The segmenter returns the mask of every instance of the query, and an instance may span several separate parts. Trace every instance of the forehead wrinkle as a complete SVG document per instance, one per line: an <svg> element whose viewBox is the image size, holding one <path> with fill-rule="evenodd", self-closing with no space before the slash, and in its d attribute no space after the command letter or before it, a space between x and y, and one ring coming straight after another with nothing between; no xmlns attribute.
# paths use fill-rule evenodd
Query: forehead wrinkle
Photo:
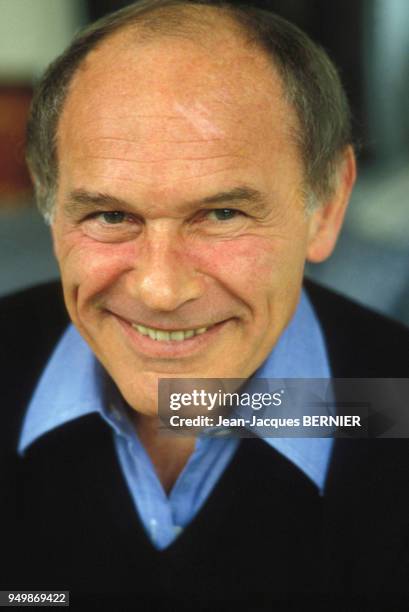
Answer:
<svg viewBox="0 0 409 612"><path fill-rule="evenodd" d="M229 166L217 170L211 171L201 174L195 174L192 176L182 178L176 175L174 179L162 182L160 186L164 187L175 184L185 183L194 180L212 176L221 173L236 169L235 166ZM121 176L117 174L115 177L115 181L130 183L135 183L135 177L137 178L141 177L146 178L146 173L139 173L133 172L131 177ZM146 181L139 180L138 183L143 186L151 186L157 184L157 175L150 180L144 180ZM95 178L106 180L108 175L104 174L93 174L91 175Z"/></svg>
<svg viewBox="0 0 409 612"><path fill-rule="evenodd" d="M179 145L188 147L195 145L214 147L224 142L233 144L251 144L250 134L245 132L238 137L235 134L241 117L225 116L212 112L215 116L215 120L199 116L196 123L196 114L194 110L191 115L186 107L186 116L177 118L177 122L168 120L158 115L146 120L139 114L118 115L114 107L109 112L99 113L89 116L91 112L87 110L81 114L72 115L70 120L66 122L65 129L61 135L65 139L66 134L79 142L81 147L110 149L114 147L127 151L135 147L145 150L159 146L172 146ZM80 123L81 129L77 129Z"/></svg>
<svg viewBox="0 0 409 612"><path fill-rule="evenodd" d="M228 153L228 154L213 155L198 157L164 157L155 159L137 158L118 157L111 155L106 156L102 155L79 156L76 158L80 160L84 158L88 159L120 161L126 163L151 164L166 162L183 161L201 161L229 158L246 158L246 155ZM73 156L74 160L75 156Z"/></svg>
<svg viewBox="0 0 409 612"><path fill-rule="evenodd" d="M93 130L88 134L86 125L85 130L65 132L69 143L73 141L74 149L70 159L91 160L106 160L130 162L140 165L183 161L194 162L203 162L226 158L237 159L248 156L248 148L252 144L244 138L206 138L179 140L169 139L169 134L165 134L165 139L159 138L159 134L147 135L144 139L136 128L134 138L123 138L119 135L106 136L107 126L101 126L101 136L93 136ZM65 137L61 142L62 146L67 141Z"/></svg>
<svg viewBox="0 0 409 612"><path fill-rule="evenodd" d="M132 146L136 146L139 148L151 148L157 145L169 144L173 146L176 144L188 145L193 144L198 144L202 146L209 145L218 144L222 142L227 144L230 143L244 145L250 145L251 141L244 138L236 138L229 135L229 136L215 138L183 139L179 140L172 139L168 140L163 138L154 139L150 139L148 143L146 139L137 139L136 137L132 139L119 136L102 136L85 139L85 143L83 137L81 140L82 146L93 146L94 144L98 147L113 144L114 146L119 145L129 150Z"/></svg>
<svg viewBox="0 0 409 612"><path fill-rule="evenodd" d="M185 140L186 139L180 140L165 140L161 139L158 143L175 144L188 144L214 142L219 142L225 139L222 138L210 138L205 140L201 139ZM134 143L135 141L131 139L122 138L118 137L107 137L103 136L105 137L101 137L90 139L89 142L97 141L101 140L112 141L117 141L129 143ZM230 141L235 139L229 138ZM236 139L237 141L241 141L240 139Z"/></svg>

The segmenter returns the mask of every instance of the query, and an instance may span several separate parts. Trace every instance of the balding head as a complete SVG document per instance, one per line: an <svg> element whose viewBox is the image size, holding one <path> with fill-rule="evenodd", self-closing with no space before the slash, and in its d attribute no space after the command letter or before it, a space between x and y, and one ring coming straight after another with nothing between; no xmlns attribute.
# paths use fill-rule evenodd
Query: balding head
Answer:
<svg viewBox="0 0 409 612"><path fill-rule="evenodd" d="M56 153L56 134L62 108L73 77L90 52L121 30L126 41L133 50L143 43L147 45L159 40L177 39L213 49L215 67L219 58L228 66L229 49L236 49L237 56L231 55L231 65L238 64L240 55L262 50L281 79L286 100L293 108L295 120L292 133L304 165L305 182L309 195L314 194L317 201L325 201L332 191L337 163L350 139L349 116L347 104L335 70L325 54L295 27L277 16L252 8L242 8L227 4L186 2L175 0L148 0L130 6L107 17L86 29L48 71L38 89L28 130L28 160L36 187L39 206L44 214L49 215L52 209L58 176L58 161ZM117 56L117 70L121 72L126 64L126 50L122 47L121 54ZM203 84L210 89L212 78L211 73L202 75ZM192 77L190 70L183 74L185 85ZM243 95L253 87L250 83L243 83ZM186 64L180 70L186 70Z"/></svg>
<svg viewBox="0 0 409 612"><path fill-rule="evenodd" d="M220 147L225 146L223 167L240 159L239 168L253 157L254 169L274 158L274 149L287 150L294 162L302 166L296 143L292 137L298 127L296 114L285 98L282 80L260 48L245 45L235 32L225 28L216 20L213 35L203 31L199 40L183 37L169 37L139 38L139 30L127 29L113 34L87 55L71 82L58 127L58 157L60 169L67 159L66 150L84 157L90 155L104 157L109 154L121 161L125 158L129 161L129 177L139 173L141 182L159 188L217 168L220 173ZM116 150L115 156L112 150L114 138ZM270 178L278 174L276 167Z"/></svg>

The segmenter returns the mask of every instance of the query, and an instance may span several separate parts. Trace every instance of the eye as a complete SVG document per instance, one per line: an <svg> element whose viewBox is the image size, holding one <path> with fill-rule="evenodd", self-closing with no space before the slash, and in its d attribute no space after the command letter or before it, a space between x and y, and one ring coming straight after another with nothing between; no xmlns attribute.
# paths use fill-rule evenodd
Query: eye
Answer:
<svg viewBox="0 0 409 612"><path fill-rule="evenodd" d="M137 218L125 211L105 210L100 210L92 213L82 220L81 226L84 233L89 237L100 242L124 242L132 239L140 233L141 225Z"/></svg>
<svg viewBox="0 0 409 612"><path fill-rule="evenodd" d="M215 219L219 221L227 221L232 219L241 214L240 211L233 209L223 208L225 209L215 209L211 211L209 211L208 216Z"/></svg>
<svg viewBox="0 0 409 612"><path fill-rule="evenodd" d="M113 225L122 223L125 219L126 217L125 213L118 211L108 211L104 212L98 213L98 215L103 221L105 223L108 225Z"/></svg>

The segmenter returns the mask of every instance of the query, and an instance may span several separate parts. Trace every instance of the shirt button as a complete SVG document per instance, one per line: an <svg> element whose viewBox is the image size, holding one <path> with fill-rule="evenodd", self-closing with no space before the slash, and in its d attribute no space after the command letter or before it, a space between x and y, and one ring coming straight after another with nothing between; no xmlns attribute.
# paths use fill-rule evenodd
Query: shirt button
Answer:
<svg viewBox="0 0 409 612"><path fill-rule="evenodd" d="M181 526L175 525L173 527L175 537L176 536L180 535L181 532L182 534L183 528Z"/></svg>

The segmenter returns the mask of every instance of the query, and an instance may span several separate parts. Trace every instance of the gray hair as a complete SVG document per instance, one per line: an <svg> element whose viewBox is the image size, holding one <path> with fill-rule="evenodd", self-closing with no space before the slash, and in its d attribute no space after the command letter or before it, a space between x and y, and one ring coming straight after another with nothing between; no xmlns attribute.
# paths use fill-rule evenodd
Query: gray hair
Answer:
<svg viewBox="0 0 409 612"><path fill-rule="evenodd" d="M257 45L268 55L282 79L287 100L295 111L298 124L295 135L304 165L306 206L309 210L332 195L335 188L339 161L346 146L351 143L351 125L349 105L336 69L324 50L293 24L274 14L254 7L207 0L142 0L108 15L85 28L76 36L70 45L48 68L36 89L27 128L27 161L33 180L39 209L47 220L51 221L58 178L57 139L58 123L69 87L74 75L87 54L111 34L134 25L141 27L142 34L152 38L158 34L179 35L190 35L194 26L206 32L205 12L210 10L230 19L249 43Z"/></svg>

